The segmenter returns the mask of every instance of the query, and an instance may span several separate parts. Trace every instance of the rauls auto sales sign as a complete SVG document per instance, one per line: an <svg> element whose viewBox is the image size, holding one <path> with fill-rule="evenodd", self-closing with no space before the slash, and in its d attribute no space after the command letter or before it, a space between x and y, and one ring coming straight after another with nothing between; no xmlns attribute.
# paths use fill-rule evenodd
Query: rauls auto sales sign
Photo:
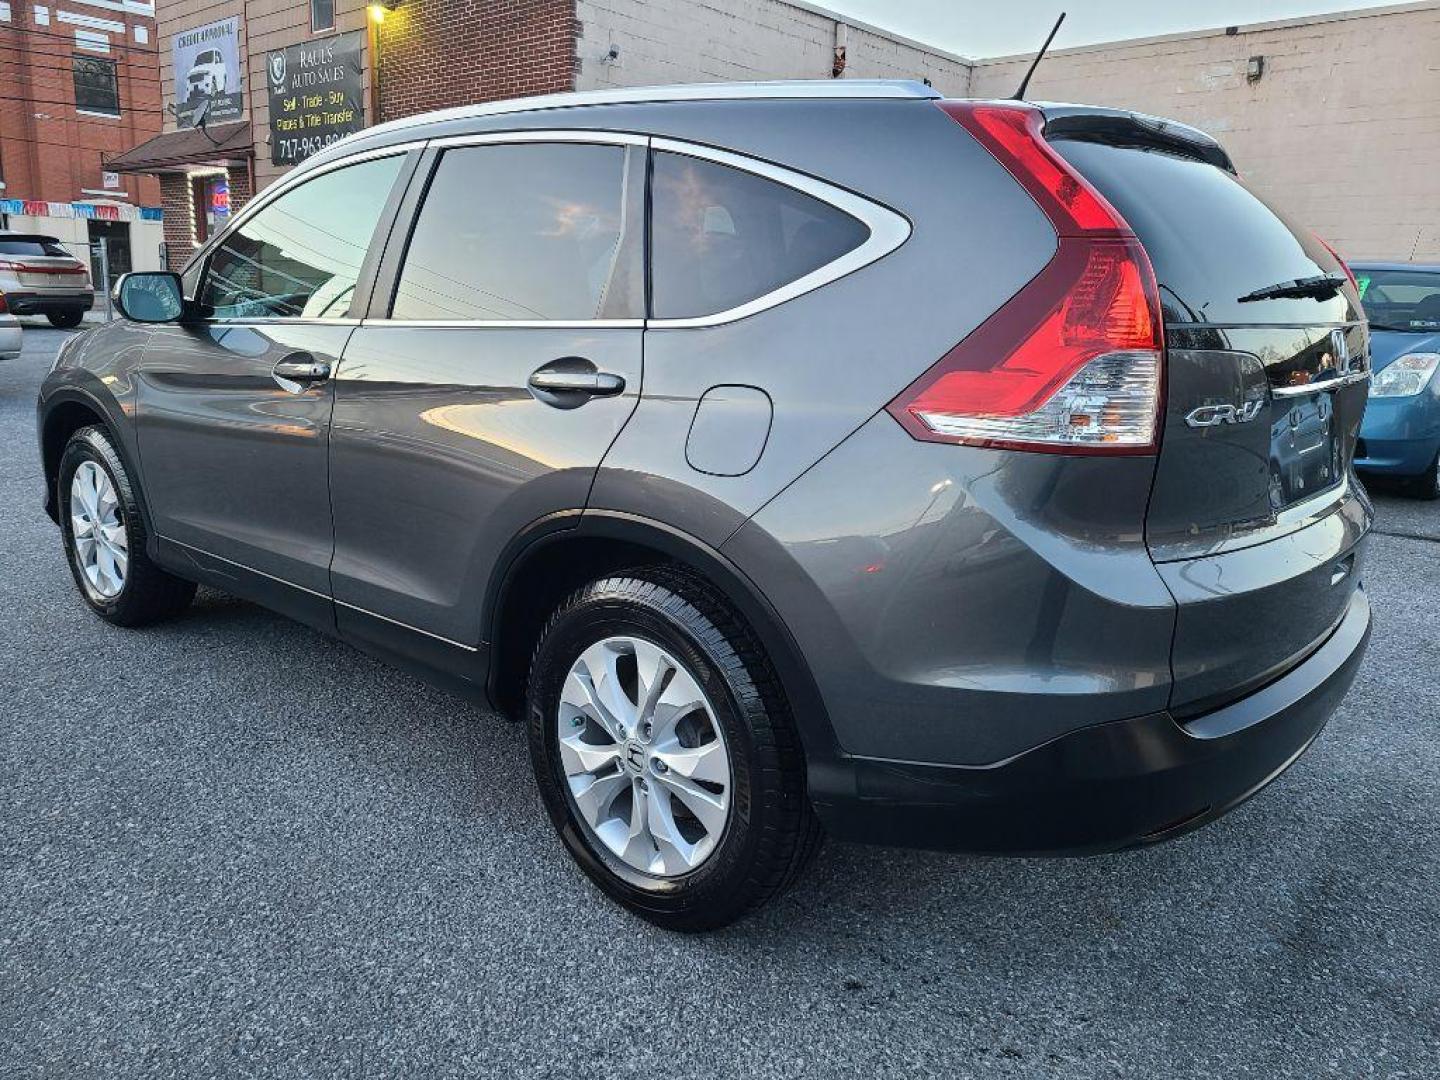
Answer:
<svg viewBox="0 0 1440 1080"><path fill-rule="evenodd" d="M358 30L291 46L266 54L272 164L286 165L299 163L336 140L364 128L362 53L364 34Z"/></svg>

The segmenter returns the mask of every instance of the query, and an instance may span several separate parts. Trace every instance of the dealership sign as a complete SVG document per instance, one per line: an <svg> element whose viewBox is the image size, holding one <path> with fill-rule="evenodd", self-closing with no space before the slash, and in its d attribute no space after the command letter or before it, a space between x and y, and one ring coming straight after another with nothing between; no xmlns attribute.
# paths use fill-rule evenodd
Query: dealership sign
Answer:
<svg viewBox="0 0 1440 1080"><path fill-rule="evenodd" d="M172 48L177 126L184 128L238 120L243 114L242 81L238 42L239 18L233 17L172 35Z"/></svg>
<svg viewBox="0 0 1440 1080"><path fill-rule="evenodd" d="M268 53L266 66L269 95L271 158L274 165L286 165L299 163L338 139L364 128L362 53L364 32L358 31L317 39Z"/></svg>

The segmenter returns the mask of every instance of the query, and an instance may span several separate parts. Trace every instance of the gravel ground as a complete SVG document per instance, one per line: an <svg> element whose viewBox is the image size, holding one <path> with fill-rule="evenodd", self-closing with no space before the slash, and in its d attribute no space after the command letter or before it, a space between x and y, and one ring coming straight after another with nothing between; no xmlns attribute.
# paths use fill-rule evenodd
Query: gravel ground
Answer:
<svg viewBox="0 0 1440 1080"><path fill-rule="evenodd" d="M41 513L33 424L34 390L62 334L28 329L25 358L0 368L0 605L0 1076L28 1077L693 1076L1432 1077L1440 1073L1440 643L1440 507L1385 497L1377 535L1368 578L1379 618L1369 659L1355 688L1316 746L1267 792L1201 832L1145 852L1076 861L974 859L829 844L800 888L754 920L716 935L692 939L658 932L607 904L563 855L533 791L521 730L280 617L210 592L179 621L141 632L113 629L88 614L72 591L55 530Z"/></svg>

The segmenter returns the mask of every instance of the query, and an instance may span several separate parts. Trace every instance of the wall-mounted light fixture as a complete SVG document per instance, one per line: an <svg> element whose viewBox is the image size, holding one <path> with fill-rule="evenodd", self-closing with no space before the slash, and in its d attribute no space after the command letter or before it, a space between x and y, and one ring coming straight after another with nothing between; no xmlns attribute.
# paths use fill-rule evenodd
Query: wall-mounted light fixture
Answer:
<svg viewBox="0 0 1440 1080"><path fill-rule="evenodd" d="M1265 59L1263 55L1250 56L1247 62L1246 76L1248 82L1253 83L1259 80L1263 76L1265 63Z"/></svg>
<svg viewBox="0 0 1440 1080"><path fill-rule="evenodd" d="M368 5L367 10L370 21L378 25L383 23L388 12L392 11L399 6L402 0L378 0Z"/></svg>

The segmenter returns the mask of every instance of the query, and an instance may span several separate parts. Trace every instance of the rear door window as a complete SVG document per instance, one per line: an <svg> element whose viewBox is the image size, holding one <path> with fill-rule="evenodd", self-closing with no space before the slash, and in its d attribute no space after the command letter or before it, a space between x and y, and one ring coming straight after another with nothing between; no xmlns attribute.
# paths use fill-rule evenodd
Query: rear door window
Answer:
<svg viewBox="0 0 1440 1080"><path fill-rule="evenodd" d="M862 245L870 235L867 224L817 198L767 178L729 166L681 154L661 151L654 154L652 185L652 270L653 314L657 319L706 317L730 310L766 295L817 270Z"/></svg>
<svg viewBox="0 0 1440 1080"><path fill-rule="evenodd" d="M427 321L582 321L643 318L644 148L622 145L557 142L466 146L445 150L434 172L404 257L391 310L392 319Z"/></svg>
<svg viewBox="0 0 1440 1080"><path fill-rule="evenodd" d="M328 171L282 194L225 237L210 259L201 297L218 319L284 318L343 318L348 314L366 253L405 156L396 154Z"/></svg>

